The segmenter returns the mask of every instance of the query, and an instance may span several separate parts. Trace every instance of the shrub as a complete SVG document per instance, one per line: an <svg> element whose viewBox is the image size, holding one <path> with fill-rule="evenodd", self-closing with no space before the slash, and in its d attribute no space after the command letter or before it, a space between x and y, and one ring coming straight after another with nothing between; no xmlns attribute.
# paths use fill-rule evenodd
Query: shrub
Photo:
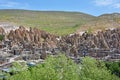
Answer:
<svg viewBox="0 0 120 80"><path fill-rule="evenodd" d="M4 35L0 35L0 40L1 42L4 38Z"/></svg>
<svg viewBox="0 0 120 80"><path fill-rule="evenodd" d="M27 70L19 72L19 73L14 75L9 78L9 80L119 80L116 76L112 75L111 74L106 68L103 62L99 62L99 66L98 67L98 62L94 59L87 57L84 58L82 64L77 64L73 62L74 61L68 58L63 55L60 55L56 57L50 56L45 60L45 62L34 67L29 67Z"/></svg>
<svg viewBox="0 0 120 80"><path fill-rule="evenodd" d="M105 62L106 64L107 69L111 71L111 73L117 75L119 78L120 76L120 61L116 62Z"/></svg>

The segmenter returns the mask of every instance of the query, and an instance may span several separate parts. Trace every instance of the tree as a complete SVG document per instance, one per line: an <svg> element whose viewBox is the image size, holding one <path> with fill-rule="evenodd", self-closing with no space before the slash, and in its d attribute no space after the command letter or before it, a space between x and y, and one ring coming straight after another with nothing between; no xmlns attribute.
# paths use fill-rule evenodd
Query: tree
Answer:
<svg viewBox="0 0 120 80"><path fill-rule="evenodd" d="M17 79L22 80L119 80L119 78L114 75L111 74L110 71L109 72L105 66L105 64L101 61L99 61L99 62L92 58L88 57L86 57L82 59L82 63L77 64L72 60L69 58L68 58L64 55L57 55L59 56L54 57L56 56L49 56L45 61L45 62L34 67L29 67L27 70L19 72L19 73L14 75L8 78L10 79L7 80L19 80Z"/></svg>
<svg viewBox="0 0 120 80"><path fill-rule="evenodd" d="M120 61L116 62L105 62L106 64L107 69L111 71L111 73L117 75L119 78L120 76Z"/></svg>

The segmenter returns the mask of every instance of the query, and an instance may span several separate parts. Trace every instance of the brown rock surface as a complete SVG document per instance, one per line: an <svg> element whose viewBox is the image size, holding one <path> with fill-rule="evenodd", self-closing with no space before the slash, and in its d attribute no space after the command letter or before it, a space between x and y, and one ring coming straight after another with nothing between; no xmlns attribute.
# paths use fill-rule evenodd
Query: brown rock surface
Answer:
<svg viewBox="0 0 120 80"><path fill-rule="evenodd" d="M5 30L1 27L0 28L0 35L4 35L5 34Z"/></svg>

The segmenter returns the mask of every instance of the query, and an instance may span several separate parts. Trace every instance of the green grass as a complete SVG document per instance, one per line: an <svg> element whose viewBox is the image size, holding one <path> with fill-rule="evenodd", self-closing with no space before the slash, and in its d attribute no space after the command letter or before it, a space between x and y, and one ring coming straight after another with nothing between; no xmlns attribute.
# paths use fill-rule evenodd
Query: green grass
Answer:
<svg viewBox="0 0 120 80"><path fill-rule="evenodd" d="M78 12L71 12L55 11L36 11L20 10L0 10L0 22L8 22L12 23L16 25L22 25L28 27L36 27L42 29L51 33L56 33L54 34L58 33L56 34L61 35L72 33L76 31L76 30L80 28L79 27L87 22L88 22L94 19L95 17L90 15Z"/></svg>
<svg viewBox="0 0 120 80"><path fill-rule="evenodd" d="M12 10L0 10L0 22L6 22L16 25L20 26L21 25L25 26L26 27L36 27L40 29L44 30L53 34L62 35L64 35L72 33L78 31L82 31L89 30L89 32L91 28L91 32L94 31L95 31L99 29L105 30L105 28L118 27L120 27L120 14L112 13L114 14L105 14L97 17L87 14L79 12L73 12L57 11L38 11L22 10L16 10L10 9Z"/></svg>

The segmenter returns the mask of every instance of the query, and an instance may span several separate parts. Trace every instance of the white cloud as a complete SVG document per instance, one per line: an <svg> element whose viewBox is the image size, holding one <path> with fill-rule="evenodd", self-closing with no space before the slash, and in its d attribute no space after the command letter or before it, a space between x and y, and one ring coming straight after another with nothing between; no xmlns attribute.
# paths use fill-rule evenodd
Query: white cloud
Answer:
<svg viewBox="0 0 120 80"><path fill-rule="evenodd" d="M113 5L113 7L118 8L120 8L120 3L117 3Z"/></svg>
<svg viewBox="0 0 120 80"><path fill-rule="evenodd" d="M95 5L98 6L106 6L116 8L120 8L120 0L94 0Z"/></svg>
<svg viewBox="0 0 120 80"><path fill-rule="evenodd" d="M29 4L25 3L16 2L12 1L7 1L9 0L2 1L0 0L0 7L11 8L24 8L29 6Z"/></svg>
<svg viewBox="0 0 120 80"><path fill-rule="evenodd" d="M0 2L0 6L5 7L14 7L20 4L16 2Z"/></svg>
<svg viewBox="0 0 120 80"><path fill-rule="evenodd" d="M113 0L96 0L94 1L96 5L101 6L106 6L111 4L115 1Z"/></svg>

